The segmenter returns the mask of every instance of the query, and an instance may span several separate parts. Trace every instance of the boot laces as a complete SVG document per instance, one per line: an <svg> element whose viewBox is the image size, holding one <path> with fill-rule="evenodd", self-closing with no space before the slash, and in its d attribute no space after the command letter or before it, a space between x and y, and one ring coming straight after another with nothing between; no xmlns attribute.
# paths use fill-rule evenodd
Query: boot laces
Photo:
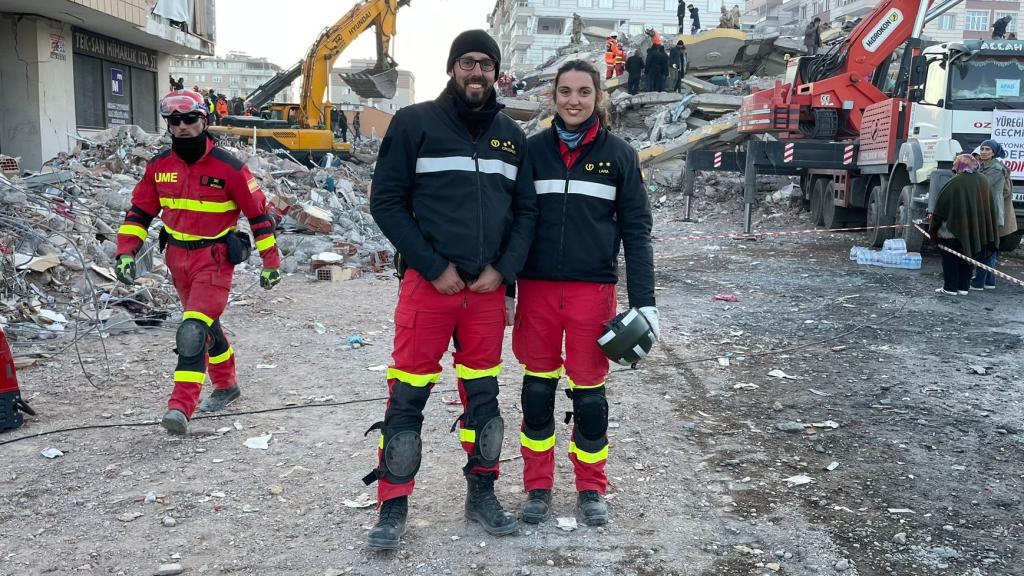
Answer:
<svg viewBox="0 0 1024 576"><path fill-rule="evenodd" d="M385 501L381 507L380 511L379 524L391 524L396 525L400 523L405 514L406 505L401 498Z"/></svg>
<svg viewBox="0 0 1024 576"><path fill-rule="evenodd" d="M504 512L494 492L494 481L493 477L486 475L481 475L476 486L476 494L474 499L481 510L491 514L503 514Z"/></svg>
<svg viewBox="0 0 1024 576"><path fill-rule="evenodd" d="M543 489L537 489L529 491L529 500L546 501L547 497L548 491Z"/></svg>
<svg viewBox="0 0 1024 576"><path fill-rule="evenodd" d="M597 503L601 502L601 498L599 492L595 490L585 490L580 492L581 502L586 503L590 503L592 502Z"/></svg>

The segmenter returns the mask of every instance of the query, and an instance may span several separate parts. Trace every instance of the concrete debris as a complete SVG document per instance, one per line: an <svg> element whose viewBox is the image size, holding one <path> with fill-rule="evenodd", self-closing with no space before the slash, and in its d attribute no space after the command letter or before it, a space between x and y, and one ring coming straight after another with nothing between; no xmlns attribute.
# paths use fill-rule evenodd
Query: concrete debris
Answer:
<svg viewBox="0 0 1024 576"><path fill-rule="evenodd" d="M97 332L104 334L155 326L180 315L180 305L156 241L159 219L151 226L149 238L137 256L137 283L131 287L117 282L113 271L117 231L130 204L131 192L144 173L146 162L170 144L169 136L148 134L136 126L121 126L78 140L75 148L46 162L38 173L23 171L17 159L0 155L0 319L12 341L36 341ZM278 238L283 273L292 273L309 264L312 256L344 244L347 277L358 277L361 268L380 272L393 261L393 249L370 217L368 191L379 141L371 140L358 144L353 162L330 161L328 167L311 167L259 150L236 148L227 138L219 144L245 162L266 195L273 215L279 219ZM251 275L251 282L236 281L237 289L254 283L262 262L255 249L247 265L239 266L239 273ZM239 229L248 230L247 220L240 218Z"/></svg>

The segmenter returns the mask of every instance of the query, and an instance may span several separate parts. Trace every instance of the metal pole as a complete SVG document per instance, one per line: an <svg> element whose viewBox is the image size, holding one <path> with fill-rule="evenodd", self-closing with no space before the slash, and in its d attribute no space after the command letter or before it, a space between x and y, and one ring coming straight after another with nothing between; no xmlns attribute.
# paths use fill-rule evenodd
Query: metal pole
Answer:
<svg viewBox="0 0 1024 576"><path fill-rule="evenodd" d="M683 192L686 201L685 206L685 212L683 222L692 222L691 215L691 202L694 194L696 174L692 168L689 154L687 154L683 170Z"/></svg>
<svg viewBox="0 0 1024 576"><path fill-rule="evenodd" d="M744 230L745 234L752 234L752 206L756 199L756 175L755 156L760 153L761 143L752 137L748 142L745 161L744 184L745 221Z"/></svg>

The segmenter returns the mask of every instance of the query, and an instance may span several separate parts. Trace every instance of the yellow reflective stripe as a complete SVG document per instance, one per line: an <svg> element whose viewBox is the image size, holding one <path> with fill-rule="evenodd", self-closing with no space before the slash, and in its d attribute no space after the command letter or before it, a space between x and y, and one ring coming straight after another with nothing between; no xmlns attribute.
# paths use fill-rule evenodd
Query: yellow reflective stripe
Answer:
<svg viewBox="0 0 1024 576"><path fill-rule="evenodd" d="M164 227L167 232L173 237L178 240L185 241L193 241L220 238L236 229L234 226L230 227L214 236L205 236L189 234L174 230L165 224Z"/></svg>
<svg viewBox="0 0 1024 576"><path fill-rule="evenodd" d="M567 376L567 381L569 385L570 389L593 389L598 388L604 386L605 382L603 381L597 384L589 385L580 385L575 383L571 378Z"/></svg>
<svg viewBox="0 0 1024 576"><path fill-rule="evenodd" d="M592 464L607 460L608 454L608 446L603 447L599 452L595 453L586 452L578 448L574 442L570 442L569 451L570 454L575 454L578 460L585 463Z"/></svg>
<svg viewBox="0 0 1024 576"><path fill-rule="evenodd" d="M234 201L215 202L180 198L160 198L160 206L178 210L185 210L197 212L212 213L224 213L239 209L237 205Z"/></svg>
<svg viewBox="0 0 1024 576"><path fill-rule="evenodd" d="M260 240L256 240L256 248L259 253L270 248L276 245L276 238L272 235Z"/></svg>
<svg viewBox="0 0 1024 576"><path fill-rule="evenodd" d="M476 438L475 430L464 428L460 428L459 433L459 437L461 442L465 442L474 443Z"/></svg>
<svg viewBox="0 0 1024 576"><path fill-rule="evenodd" d="M384 438L382 433L379 438L379 447L382 451L384 447Z"/></svg>
<svg viewBox="0 0 1024 576"><path fill-rule="evenodd" d="M195 319L201 320L208 326L212 326L214 320L210 317L201 312L195 311L191 311L185 310L182 316L182 320Z"/></svg>
<svg viewBox="0 0 1024 576"><path fill-rule="evenodd" d="M135 236L144 241L148 238L148 233L145 228L132 224L122 224L118 230L118 234L123 234Z"/></svg>
<svg viewBox="0 0 1024 576"><path fill-rule="evenodd" d="M536 372L528 370L524 364L523 366L524 374L527 376L531 376L540 378L557 379L561 377L564 373L564 367L560 367L555 370L547 372Z"/></svg>
<svg viewBox="0 0 1024 576"><path fill-rule="evenodd" d="M387 372L387 380L396 379L413 387L423 387L435 383L440 379L441 373L427 374L420 375L407 372L393 368L389 368Z"/></svg>
<svg viewBox="0 0 1024 576"><path fill-rule="evenodd" d="M456 374L458 378L465 379L473 379L493 376L496 377L500 374L501 364L500 364L488 369L473 369L457 363L456 368Z"/></svg>
<svg viewBox="0 0 1024 576"><path fill-rule="evenodd" d="M173 379L177 382L187 382L201 385L204 381L205 377L205 372L185 371L175 371Z"/></svg>
<svg viewBox="0 0 1024 576"><path fill-rule="evenodd" d="M210 365L223 363L230 359L233 354L233 347L229 346L228 350L221 354L214 356L210 356L209 361Z"/></svg>
<svg viewBox="0 0 1024 576"><path fill-rule="evenodd" d="M545 452L554 448L556 440L554 435L542 440L537 440L529 438L525 433L521 432L520 437L521 445L524 447L529 449L534 452Z"/></svg>

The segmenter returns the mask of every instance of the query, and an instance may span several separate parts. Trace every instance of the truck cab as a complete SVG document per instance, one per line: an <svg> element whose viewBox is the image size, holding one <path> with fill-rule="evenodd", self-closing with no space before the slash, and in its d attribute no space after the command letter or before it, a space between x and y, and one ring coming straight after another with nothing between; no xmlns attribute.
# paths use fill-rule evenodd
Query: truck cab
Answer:
<svg viewBox="0 0 1024 576"><path fill-rule="evenodd" d="M905 139L898 147L898 158L889 180L889 205L896 222L903 224L922 217L933 208L943 186L952 176L952 160L958 153L971 153L985 140L991 138L1003 144L1008 156L1002 160L1011 170L1014 188L1014 206L1018 227L1015 237L1004 241L1003 250L1011 250L1017 246L1024 231L1024 41L980 40L938 44L925 48L913 62L911 84L917 87L910 92L909 119ZM904 237L914 245L920 245L920 234L911 228L904 231ZM869 132L862 135L866 141L872 140ZM1020 127L1013 127L1016 119L1020 120Z"/></svg>

